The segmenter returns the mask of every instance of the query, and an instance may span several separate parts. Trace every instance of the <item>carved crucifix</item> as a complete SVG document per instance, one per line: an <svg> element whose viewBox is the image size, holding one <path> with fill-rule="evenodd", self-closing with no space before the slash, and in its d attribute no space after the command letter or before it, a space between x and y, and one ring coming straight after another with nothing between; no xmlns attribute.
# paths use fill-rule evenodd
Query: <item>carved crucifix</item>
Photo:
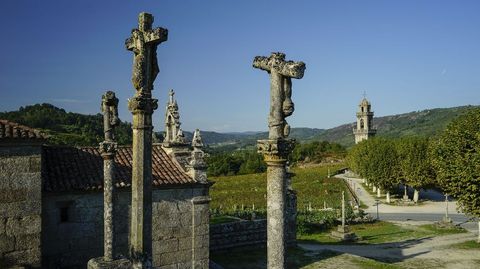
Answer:
<svg viewBox="0 0 480 269"><path fill-rule="evenodd" d="M292 85L291 78L301 79L303 77L305 69L305 63L301 62L285 61L285 53L275 52L269 57L258 56L254 58L253 67L267 71L270 75L270 103L269 126L269 139L287 138L289 134L290 128L285 119L293 113L294 109L294 105L291 99L292 89Z"/></svg>
<svg viewBox="0 0 480 269"><path fill-rule="evenodd" d="M168 35L168 30L164 28L158 27L152 30L152 26L154 19L152 15L147 13L140 13L139 18L139 24L138 29L133 29L131 37L126 40L125 44L127 49L134 52L134 59L132 77L132 83L137 91L137 95L150 97L153 89L153 83L159 71L156 52L157 46L162 42L167 41Z"/></svg>

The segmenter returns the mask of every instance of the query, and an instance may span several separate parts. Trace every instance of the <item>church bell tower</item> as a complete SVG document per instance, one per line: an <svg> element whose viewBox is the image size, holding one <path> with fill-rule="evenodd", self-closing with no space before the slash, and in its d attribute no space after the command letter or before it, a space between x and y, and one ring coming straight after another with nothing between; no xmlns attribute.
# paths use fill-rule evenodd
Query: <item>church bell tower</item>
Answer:
<svg viewBox="0 0 480 269"><path fill-rule="evenodd" d="M359 108L356 114L357 118L356 128L352 129L355 137L355 144L374 136L377 130L373 126L373 117L374 113L371 110L371 105L369 101L364 97L360 103Z"/></svg>

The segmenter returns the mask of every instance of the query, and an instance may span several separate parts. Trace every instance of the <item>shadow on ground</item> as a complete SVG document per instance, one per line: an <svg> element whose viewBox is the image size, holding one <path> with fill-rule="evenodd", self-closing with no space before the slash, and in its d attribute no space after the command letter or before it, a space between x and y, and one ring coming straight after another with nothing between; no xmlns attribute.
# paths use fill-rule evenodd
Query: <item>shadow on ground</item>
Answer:
<svg viewBox="0 0 480 269"><path fill-rule="evenodd" d="M415 251L409 254L405 254L405 250L414 247L419 244L432 240L431 236L426 238L406 240L392 243L370 244L363 243L359 244L352 243L348 244L335 243L326 245L306 243L300 243L298 247L292 247L287 250L287 268L303 268L318 262L331 260L332 264L338 262L338 259L331 259L344 253L356 256L367 258L385 265L404 261L429 252L432 250L427 249ZM263 269L267 267L266 250L265 246L250 246L215 252L211 253L211 259L221 266L225 269L238 269L242 268Z"/></svg>

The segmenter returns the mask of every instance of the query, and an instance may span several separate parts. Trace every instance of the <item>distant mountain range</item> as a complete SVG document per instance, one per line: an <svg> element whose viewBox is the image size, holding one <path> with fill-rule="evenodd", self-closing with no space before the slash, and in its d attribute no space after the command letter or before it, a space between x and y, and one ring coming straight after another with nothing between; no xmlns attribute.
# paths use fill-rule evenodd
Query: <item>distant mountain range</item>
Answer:
<svg viewBox="0 0 480 269"><path fill-rule="evenodd" d="M18 111L0 112L0 119L6 119L35 128L43 129L52 136L52 142L59 144L82 145L97 145L103 138L102 116L98 114L94 115L86 115L69 112L49 104L38 104L30 106L22 107ZM377 135L387 137L400 137L409 135L430 136L439 134L451 120L475 106L463 106L459 107L430 109L389 116L374 118L374 125L377 129ZM306 128L292 128L290 136L302 142L313 141L324 141L335 142L348 147L354 144L353 130L354 122L328 129ZM268 132L243 132L221 133L202 130L202 137L205 143L214 147L223 146L234 148L249 146L253 146L258 139L264 139L268 137ZM123 122L117 130L120 145L131 143L131 124ZM191 140L192 132L185 132L186 140ZM157 133L160 138L162 133Z"/></svg>
<svg viewBox="0 0 480 269"><path fill-rule="evenodd" d="M461 106L459 107L430 109L388 116L374 118L374 125L377 130L378 136L395 138L405 136L434 136L442 132L450 121L475 106ZM352 146L354 142L353 130L355 122L350 123L327 129L305 128L292 128L290 136L300 141L324 141L335 142L348 147ZM237 133L233 136L229 134L214 133L220 140L210 139L210 145L221 144L253 145L256 140L267 138L268 132L261 132L253 133L249 132L247 133ZM209 132L205 132L204 138L208 138Z"/></svg>

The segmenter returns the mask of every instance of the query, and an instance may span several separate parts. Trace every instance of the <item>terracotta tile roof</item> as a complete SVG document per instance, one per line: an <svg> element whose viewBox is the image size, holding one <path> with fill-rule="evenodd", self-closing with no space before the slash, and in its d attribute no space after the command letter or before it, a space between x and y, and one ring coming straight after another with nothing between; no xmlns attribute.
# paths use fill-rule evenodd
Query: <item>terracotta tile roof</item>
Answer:
<svg viewBox="0 0 480 269"><path fill-rule="evenodd" d="M8 121L9 120L0 119L0 140L7 139L12 139L33 140L31 139L40 140L44 140L48 138L48 135L36 129L31 128L20 124Z"/></svg>
<svg viewBox="0 0 480 269"><path fill-rule="evenodd" d="M102 189L103 185L103 160L97 147L84 147L80 148L70 147L43 146L43 155L44 163L42 175L44 183L44 190L48 192L55 192L81 190L95 190ZM154 186L187 184L197 182L186 174L179 164L171 159L159 145L154 145L152 152L152 174ZM119 146L115 159L116 164L115 169L114 182L117 187L127 187L131 185L132 162L132 150L131 146Z"/></svg>

